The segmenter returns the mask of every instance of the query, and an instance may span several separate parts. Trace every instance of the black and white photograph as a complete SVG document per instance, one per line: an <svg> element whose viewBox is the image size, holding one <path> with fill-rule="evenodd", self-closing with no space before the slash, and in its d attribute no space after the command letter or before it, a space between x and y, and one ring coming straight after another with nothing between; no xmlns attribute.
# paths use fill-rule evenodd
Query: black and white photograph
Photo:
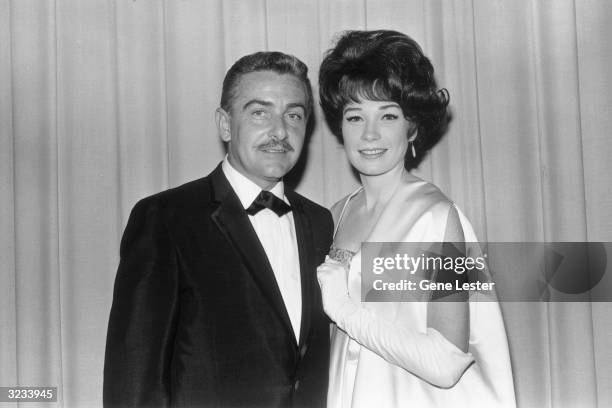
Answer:
<svg viewBox="0 0 612 408"><path fill-rule="evenodd" d="M0 408L35 407L401 408L405 407L600 408L612 406L612 36L612 1L597 0L0 0Z"/></svg>

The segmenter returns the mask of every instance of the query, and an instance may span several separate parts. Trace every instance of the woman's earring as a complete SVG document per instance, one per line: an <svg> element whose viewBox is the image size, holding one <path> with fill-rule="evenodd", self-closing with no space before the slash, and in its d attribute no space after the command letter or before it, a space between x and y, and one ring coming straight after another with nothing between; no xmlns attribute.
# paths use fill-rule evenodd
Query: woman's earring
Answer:
<svg viewBox="0 0 612 408"><path fill-rule="evenodd" d="M416 153L414 145L414 142L413 141L409 141L412 155L413 158L416 158Z"/></svg>

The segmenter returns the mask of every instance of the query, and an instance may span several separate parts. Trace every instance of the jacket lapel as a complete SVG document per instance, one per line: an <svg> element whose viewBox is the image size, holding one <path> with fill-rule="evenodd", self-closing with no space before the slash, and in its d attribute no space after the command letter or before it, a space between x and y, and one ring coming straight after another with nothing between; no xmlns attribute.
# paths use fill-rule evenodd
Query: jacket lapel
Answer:
<svg viewBox="0 0 612 408"><path fill-rule="evenodd" d="M234 247L264 295L272 305L287 330L293 333L293 329L271 266L265 252L249 219L237 196L223 173L220 164L210 176L212 199L218 206L212 213L212 218L221 231ZM290 338L296 338L293 334Z"/></svg>
<svg viewBox="0 0 612 408"><path fill-rule="evenodd" d="M312 311L314 299L312 272L314 269L312 262L315 257L313 244L312 231L309 218L303 208L302 204L293 192L287 192L286 195L290 202L294 219L299 257L301 283L302 305L302 313L299 344L301 354L305 354L304 344L308 337L311 323Z"/></svg>

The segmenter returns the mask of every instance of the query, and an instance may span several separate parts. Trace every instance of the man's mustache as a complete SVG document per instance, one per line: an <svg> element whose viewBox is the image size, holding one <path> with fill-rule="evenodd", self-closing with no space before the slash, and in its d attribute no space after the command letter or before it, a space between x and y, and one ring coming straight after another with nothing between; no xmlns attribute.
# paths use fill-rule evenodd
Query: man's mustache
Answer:
<svg viewBox="0 0 612 408"><path fill-rule="evenodd" d="M258 149L269 149L282 148L283 150L290 151L294 151L294 149L291 145L290 143L285 140L281 140L273 139L271 140L258 146Z"/></svg>

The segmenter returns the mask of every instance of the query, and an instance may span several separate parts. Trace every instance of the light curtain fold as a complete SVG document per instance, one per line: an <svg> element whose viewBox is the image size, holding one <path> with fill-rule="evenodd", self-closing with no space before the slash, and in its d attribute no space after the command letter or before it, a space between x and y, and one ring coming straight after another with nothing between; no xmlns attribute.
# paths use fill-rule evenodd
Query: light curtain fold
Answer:
<svg viewBox="0 0 612 408"><path fill-rule="evenodd" d="M278 50L295 54L307 63L316 95L318 67L335 34L346 29L395 29L414 37L433 61L439 85L450 90L453 119L448 133L417 170L418 175L435 183L462 207L483 241L612 241L612 194L610 187L612 81L611 4L605 0L515 1L459 0L455 1L397 0L237 0L129 1L107 0L0 0L0 380L0 385L54 385L60 390L59 407L100 406L105 338L121 234L132 206L142 197L208 174L225 154L214 123L224 72L239 56L259 50ZM611 303L533 304L505 303L503 309L508 331L519 406L526 407L612 406ZM299 166L298 191L324 205L331 205L358 185L341 147L329 131L317 106L314 131ZM611 291L612 279L607 273L597 290ZM495 274L512 274L510 262Z"/></svg>

